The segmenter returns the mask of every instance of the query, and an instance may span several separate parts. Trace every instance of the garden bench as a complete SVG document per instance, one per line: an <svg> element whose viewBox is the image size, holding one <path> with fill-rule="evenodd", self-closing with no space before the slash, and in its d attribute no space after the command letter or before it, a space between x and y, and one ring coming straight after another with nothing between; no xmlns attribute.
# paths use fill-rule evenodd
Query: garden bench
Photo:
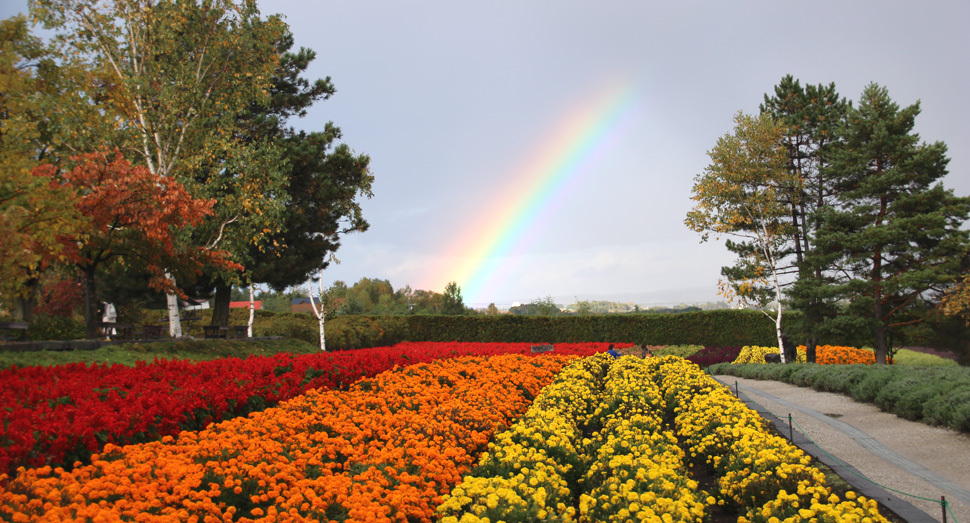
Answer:
<svg viewBox="0 0 970 523"><path fill-rule="evenodd" d="M228 328L219 326L207 325L203 327L204 339L213 339L228 338Z"/></svg>
<svg viewBox="0 0 970 523"><path fill-rule="evenodd" d="M231 328L233 332L233 338L249 338L248 331L248 325L238 325L236 326L232 326Z"/></svg>
<svg viewBox="0 0 970 523"><path fill-rule="evenodd" d="M129 340L133 338L134 329L132 324L112 322L101 322L99 325L101 335L112 340Z"/></svg>
<svg viewBox="0 0 970 523"><path fill-rule="evenodd" d="M27 340L27 336L28 322L18 322L0 322L0 340L5 341Z"/></svg>
<svg viewBox="0 0 970 523"><path fill-rule="evenodd" d="M135 338L146 339L160 339L162 334L162 325L143 325L141 333L135 333Z"/></svg>

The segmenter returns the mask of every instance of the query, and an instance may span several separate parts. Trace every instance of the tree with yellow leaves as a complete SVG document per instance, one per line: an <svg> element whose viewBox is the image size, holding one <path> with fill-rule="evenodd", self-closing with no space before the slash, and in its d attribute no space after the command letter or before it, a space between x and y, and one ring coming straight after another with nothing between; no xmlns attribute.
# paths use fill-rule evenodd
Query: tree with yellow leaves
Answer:
<svg viewBox="0 0 970 523"><path fill-rule="evenodd" d="M755 304L768 316L766 309L773 302L776 308L774 317L780 352L784 362L782 289L785 269L782 265L786 245L792 234L790 222L785 220L790 200L799 194L800 178L788 169L787 151L782 142L784 127L766 114L751 116L739 112L735 117L734 133L722 136L708 154L712 162L702 174L696 176L692 192L693 206L684 223L691 229L702 234L702 242L707 241L713 233L716 239L725 234L741 241L727 241L728 248L739 255L736 266L721 269L727 280L721 282L722 294L746 304Z"/></svg>

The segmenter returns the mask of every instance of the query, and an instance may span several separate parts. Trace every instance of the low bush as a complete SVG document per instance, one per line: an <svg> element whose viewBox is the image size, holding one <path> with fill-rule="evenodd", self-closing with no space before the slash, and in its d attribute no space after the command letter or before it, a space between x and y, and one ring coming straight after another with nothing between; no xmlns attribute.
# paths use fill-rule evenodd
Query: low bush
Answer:
<svg viewBox="0 0 970 523"><path fill-rule="evenodd" d="M932 354L924 353L909 349L899 349L895 354L893 360L893 365L926 366L959 366L957 361Z"/></svg>
<svg viewBox="0 0 970 523"><path fill-rule="evenodd" d="M873 368L870 372L865 373L859 381L847 389L848 394L857 401L868 403L874 403L876 398L885 386L895 378L895 372L893 368L882 366Z"/></svg>
<svg viewBox="0 0 970 523"><path fill-rule="evenodd" d="M83 320L68 316L60 316L54 315L38 314L30 324L28 330L28 339L37 341L40 340L62 340L83 339L85 336L85 328Z"/></svg>
<svg viewBox="0 0 970 523"><path fill-rule="evenodd" d="M947 426L961 432L970 433L970 367L940 366L920 367L912 366L787 364L789 365L735 364L722 363L711 366L708 370L711 374L730 375L753 379L772 379L800 386L808 386L821 391L845 394L860 402L873 404L886 411L907 419L918 421L931 425Z"/></svg>
<svg viewBox="0 0 970 523"><path fill-rule="evenodd" d="M258 323L254 323L254 335L259 337L268 336L279 336L299 339L317 345L319 344L319 333L317 319L309 314L280 313L267 317Z"/></svg>

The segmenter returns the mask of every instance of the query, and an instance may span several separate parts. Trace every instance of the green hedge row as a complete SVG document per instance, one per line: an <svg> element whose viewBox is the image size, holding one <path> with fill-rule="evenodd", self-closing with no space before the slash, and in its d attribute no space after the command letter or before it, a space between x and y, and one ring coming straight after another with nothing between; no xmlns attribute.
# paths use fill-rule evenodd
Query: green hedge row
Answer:
<svg viewBox="0 0 970 523"><path fill-rule="evenodd" d="M721 310L673 314L635 314L579 316L530 316L508 315L453 316L437 315L391 316L340 316L328 321L326 327L328 349L350 349L408 341L525 342L540 343L591 342L625 342L650 345L681 345L726 346L761 345L773 346L777 343L773 321L757 311ZM318 329L315 317L305 314L261 314L256 327L256 334L295 337L316 344L318 339ZM789 314L785 323L792 322L793 315Z"/></svg>
<svg viewBox="0 0 970 523"><path fill-rule="evenodd" d="M529 316L507 315L457 316L408 316L407 339L424 341L525 342L625 342L654 345L682 345L686 344L709 345L776 345L774 323L760 312L752 311L721 310L673 314L630 314L575 316Z"/></svg>
<svg viewBox="0 0 970 523"><path fill-rule="evenodd" d="M523 316L510 314L465 316L427 315L399 316L339 316L327 321L326 328L328 349L352 349L392 344L405 341L529 342L533 343L608 342L662 345L740 346L749 345L772 346L777 344L773 321L760 312L744 310L719 310L685 313L592 315L588 316ZM318 325L315 316L308 314L258 311L253 325L255 336L280 336L299 339L315 345L319 343ZM83 336L83 326L51 321L41 327L38 323L30 327L31 338L39 339L62 339ZM201 337L202 326L208 324L210 311L199 311L199 320L193 323L190 335ZM248 311L233 308L231 322L234 326L245 324L248 318ZM798 313L787 313L784 324L791 325ZM824 340L832 344L840 344L842 340ZM156 322L157 311L150 319Z"/></svg>
<svg viewBox="0 0 970 523"><path fill-rule="evenodd" d="M874 404L884 411L893 413L903 418L935 425L945 426L970 434L970 368L949 366L941 367L844 365L789 364L784 365L766 364L715 364L708 369L713 374L724 374L753 379L774 380L811 388L821 391L845 394L860 402Z"/></svg>

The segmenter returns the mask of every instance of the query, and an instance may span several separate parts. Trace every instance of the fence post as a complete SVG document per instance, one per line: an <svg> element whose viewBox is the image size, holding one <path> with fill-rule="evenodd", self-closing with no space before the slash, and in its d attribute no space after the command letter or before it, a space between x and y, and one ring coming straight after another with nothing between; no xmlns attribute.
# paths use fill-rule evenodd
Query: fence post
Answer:
<svg viewBox="0 0 970 523"><path fill-rule="evenodd" d="M790 442L794 443L793 434L793 425L792 414L790 413L788 414L789 428L789 436Z"/></svg>
<svg viewBox="0 0 970 523"><path fill-rule="evenodd" d="M942 523L947 523L947 503L945 499L945 496L941 496L942 514Z"/></svg>

